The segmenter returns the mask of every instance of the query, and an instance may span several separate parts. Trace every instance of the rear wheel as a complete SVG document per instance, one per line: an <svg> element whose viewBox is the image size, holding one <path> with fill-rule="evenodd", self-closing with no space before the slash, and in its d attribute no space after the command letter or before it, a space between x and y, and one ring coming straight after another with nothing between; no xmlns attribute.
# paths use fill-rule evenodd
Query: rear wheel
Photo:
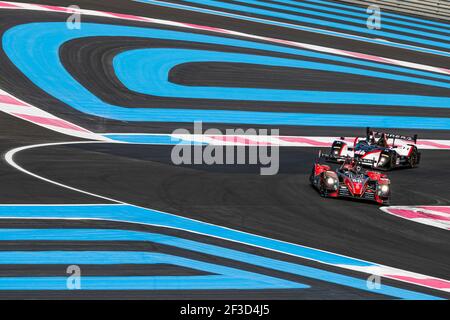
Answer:
<svg viewBox="0 0 450 320"><path fill-rule="evenodd" d="M409 161L409 165L412 169L413 168L417 167L418 161L418 152L416 147L415 146L410 156Z"/></svg>

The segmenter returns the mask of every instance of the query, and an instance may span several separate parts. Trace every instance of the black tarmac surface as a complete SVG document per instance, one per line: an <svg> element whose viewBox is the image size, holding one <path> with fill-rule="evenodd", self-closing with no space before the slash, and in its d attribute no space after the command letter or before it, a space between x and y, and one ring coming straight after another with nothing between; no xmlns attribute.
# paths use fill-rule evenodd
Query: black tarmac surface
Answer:
<svg viewBox="0 0 450 320"><path fill-rule="evenodd" d="M114 199L240 230L312 247L432 276L448 279L450 274L450 235L448 231L394 217L382 212L376 204L346 200L324 199L308 184L308 176L318 148L282 148L280 154L280 173L274 176L259 176L259 167L248 165L224 166L174 166L170 161L171 146L132 145L97 143L37 148L18 153L15 159L19 165L34 173L64 184ZM188 64L176 68L171 75L171 81L191 85L203 85L207 82L225 86L250 86L272 88L331 88L336 91L344 90L409 93L450 96L449 90L385 82L364 83L364 79L339 75L331 79L319 72L299 73L281 68L266 69L260 66L252 66L247 69L231 64ZM119 12L245 31L249 33L369 53L436 66L448 67L449 59L441 57L282 28L189 12L119 0L101 1L77 1L81 8ZM104 100L130 107L181 107L176 99L150 99L120 87L110 69L110 62L113 54L127 49L167 45L161 42L126 38L92 38L68 42L60 52L62 62L75 78ZM224 299L385 299L389 297L219 258L219 263L307 284L312 289L292 290L237 291L85 292L0 292L0 298L124 298L181 299L203 298ZM128 123L85 116L42 92L15 69L0 50L0 88L26 101L63 118L98 132L169 132L180 127L192 128L189 123ZM389 173L393 192L392 205L450 205L450 151L422 150L422 163L418 169L398 170ZM53 185L20 172L8 165L2 157L0 161L0 204L52 204L107 203L107 201ZM350 275L364 279L366 275L238 244L172 230L121 223L85 221L0 220L0 228L44 228L48 227L113 228L167 233ZM369 109L364 106L329 105L320 107L300 104L216 101L223 109L263 110L430 116L450 117L447 109L396 108L388 107ZM167 252L206 261L217 259L210 256L147 243L107 242L34 242L0 242L0 250L118 250ZM0 117L0 151L2 155L14 148L27 145L79 140L31 124L2 113ZM109 267L89 266L82 267L89 275L182 275L201 274L195 270L171 266L118 265ZM10 26L28 21L64 21L68 15L40 12L0 10L0 34ZM281 127L281 134L334 136L363 134L364 130L352 128L335 128L331 123L329 127ZM0 276L41 275L62 275L66 271L52 266L24 266L1 265ZM448 298L448 294L395 281L383 279L382 283ZM450 133L446 131L417 130L421 138L450 139ZM184 107L208 108L208 101L196 100L182 103ZM23 1L58 5L72 5L73 1ZM148 26L141 23L113 20L117 24ZM86 21L113 22L102 18L86 18ZM208 124L218 128L235 127L230 125ZM176 47L188 47L193 45L177 43ZM273 78L263 78L266 72L273 74ZM407 130L396 130L401 133L411 133ZM314 80L305 82L303 76Z"/></svg>

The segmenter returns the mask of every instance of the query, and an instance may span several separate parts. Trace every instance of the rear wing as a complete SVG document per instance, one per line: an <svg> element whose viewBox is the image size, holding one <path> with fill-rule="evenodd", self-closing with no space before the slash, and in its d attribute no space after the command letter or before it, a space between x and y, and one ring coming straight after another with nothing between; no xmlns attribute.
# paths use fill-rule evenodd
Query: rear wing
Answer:
<svg viewBox="0 0 450 320"><path fill-rule="evenodd" d="M397 134L382 132L371 130L368 126L366 129L366 137L367 141L369 139L371 135L375 137L381 137L382 134L385 134L386 138L394 140L393 144L394 143L396 139L412 142L416 145L417 141L418 135L416 134L412 136L401 135Z"/></svg>
<svg viewBox="0 0 450 320"><path fill-rule="evenodd" d="M323 153L319 150L318 160L323 159L328 162L338 162L342 161L343 162L347 160L351 160L356 162L356 164L364 165L374 167L377 162L376 160L359 158L356 158L348 156L336 156L329 154Z"/></svg>

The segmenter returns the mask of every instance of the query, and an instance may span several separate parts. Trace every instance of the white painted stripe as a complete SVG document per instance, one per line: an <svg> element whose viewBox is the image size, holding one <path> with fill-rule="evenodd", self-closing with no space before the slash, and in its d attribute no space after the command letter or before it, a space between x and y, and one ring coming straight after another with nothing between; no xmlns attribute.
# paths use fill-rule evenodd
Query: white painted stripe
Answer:
<svg viewBox="0 0 450 320"><path fill-rule="evenodd" d="M450 281L427 276L420 274L384 266L372 266L366 267L362 266L342 265L338 265L342 267L345 266L356 271L364 272L369 273L390 279L397 280L401 280L396 277L408 277L413 279L404 282L411 283L434 289L443 291L450 292ZM438 284L434 284L435 282L446 283L447 285L443 288Z"/></svg>
<svg viewBox="0 0 450 320"><path fill-rule="evenodd" d="M415 63L409 62L393 59L387 58L382 58L389 61L394 64L401 66L410 68L414 69L418 69L432 72L441 73L441 71L444 71L444 73L448 74L449 69L445 69L437 67L429 66L422 64Z"/></svg>
<svg viewBox="0 0 450 320"><path fill-rule="evenodd" d="M425 224L440 228L447 230L449 230L450 226L450 222L445 223L445 222L439 220L435 220L426 218L413 218L410 220L419 223Z"/></svg>
<svg viewBox="0 0 450 320"><path fill-rule="evenodd" d="M340 267L344 267L353 270L368 273L375 275L381 275L379 276L390 275L406 276L413 277L419 279L426 279L431 277L428 277L428 276L399 269L390 267L377 265L375 266L365 266L345 265L337 265Z"/></svg>
<svg viewBox="0 0 450 320"><path fill-rule="evenodd" d="M270 143L275 146L310 147L316 147L323 148L330 147L333 142L341 139L337 137L317 136L282 136L260 135L219 135L183 134L152 133L101 133L101 135L119 135L150 136L154 135L171 137L175 140L179 139L189 141L200 143L205 143L215 145L258 145L258 143ZM418 149L437 150L450 150L450 140L430 139L419 139L416 145ZM216 137L229 137L227 138L237 137L241 140L244 139L248 139L250 143L246 144L239 142L227 141L211 138ZM356 137L346 137L345 140L349 147L353 147L353 142ZM311 143L298 141L289 141L283 140L283 138L292 140L295 139L302 139L311 140ZM410 142L401 140L396 140L396 145L403 145L410 144ZM426 145L427 142L444 146L443 147L430 145ZM314 143L327 144L316 146Z"/></svg>
<svg viewBox="0 0 450 320"><path fill-rule="evenodd" d="M303 43L267 37L260 36L224 29L198 25L194 26L190 24L171 21L168 20L156 19L146 17L129 15L128 18L116 16L112 13L93 10L82 9L76 10L76 9L71 12L78 12L85 15L98 16L124 20L141 20L145 22L167 25L213 32L229 34L272 42L305 48L316 51L345 56L350 56L358 59L373 60L368 58L362 58L360 53L326 47ZM445 74L450 75L450 69L435 67L414 63L392 59L381 57L376 57L384 60L388 63L407 67L422 70ZM40 5L10 2L4 2L10 4L17 5L24 9L55 12L62 12L57 10L42 7L38 6ZM1 9L14 9L9 7L5 7ZM65 7L57 7L61 9ZM362 40L367 39L368 38L362 38Z"/></svg>
<svg viewBox="0 0 450 320"><path fill-rule="evenodd" d="M11 113L15 112L28 115L38 116L42 116L42 110L28 106L22 106L0 103L0 110L6 113Z"/></svg>
<svg viewBox="0 0 450 320"><path fill-rule="evenodd" d="M433 217L406 217L402 215L391 212L391 209L397 209L410 211L415 212L426 215L427 214L434 215L446 218L450 217L448 214L432 210L422 209L424 208L418 208L421 206L390 206L388 207L381 207L380 209L384 212L390 215L403 219L435 227L440 228L446 230L450 230L450 221L440 220Z"/></svg>
<svg viewBox="0 0 450 320"><path fill-rule="evenodd" d="M67 135L90 140L96 140L100 142L109 142L109 139L105 138L98 135L94 133L88 131L86 132L64 128L58 126L54 126L49 124L42 124L28 120L29 119L23 119L51 130L59 132L59 133Z"/></svg>
<svg viewBox="0 0 450 320"><path fill-rule="evenodd" d="M55 116L52 114L43 110L33 106L1 89L0 94L4 96L7 96L24 104L23 105L19 105L7 103L0 103L0 111L7 113L13 116L48 129L64 134L77 137L91 140L110 141L110 139L98 134L92 132L80 126ZM64 122L73 127L74 128L66 128L46 123L43 123L22 117L24 116L32 116L39 117L50 120L56 120ZM80 128L80 130L76 130L75 128Z"/></svg>
<svg viewBox="0 0 450 320"><path fill-rule="evenodd" d="M422 212L428 214L438 215L443 217L450 218L450 213L441 212L436 210L432 210L421 208L414 208L413 210Z"/></svg>
<svg viewBox="0 0 450 320"><path fill-rule="evenodd" d="M296 42L265 37L217 28L213 28L205 26L200 26L177 22L129 15L125 17L118 15L116 16L112 13L103 12L94 10L78 9L70 9L71 12L79 12L84 15L99 16L125 20L144 20L148 22L168 25L207 31L214 32L237 35L244 37L256 39L300 47L322 52L330 53L338 55L351 56L361 59L373 60L372 59L363 57L358 53L319 46ZM377 57L384 60L389 60L393 64L401 65L413 68L447 74L450 74L450 70L442 68L438 68L397 60ZM68 10L67 8L59 7L56 9L47 8L36 4L32 4L9 2L5 2L27 10L32 10L61 12L61 9ZM35 123L37 124L60 132L66 134L74 135L75 130L61 129L57 127ZM80 137L98 140L105 140L105 138L94 133L88 136L85 132L80 134L75 134L75 136ZM294 146L311 146L307 143L303 143L296 144L293 142L278 142L279 145ZM30 110L23 114L35 115L40 112L34 110ZM436 149L436 147L423 145L417 144L423 149ZM11 108L7 111L5 107L3 111L10 113L15 112ZM47 113L46 116L50 118L60 119ZM221 142L225 145L229 145L229 142ZM2 9L9 9L12 7L5 7Z"/></svg>
<svg viewBox="0 0 450 320"><path fill-rule="evenodd" d="M436 215L448 218L450 218L450 213L447 213L436 210L421 208L421 206L388 206L390 207L386 207L386 209L402 209L417 212L427 214ZM423 206L430 207L434 207L431 205L425 205ZM441 206L436 206L439 207L443 207ZM450 206L446 206L449 207L450 207Z"/></svg>
<svg viewBox="0 0 450 320"><path fill-rule="evenodd" d="M54 116L53 115L35 107L27 106L22 106L2 104L0 102L0 110L13 116L24 120L43 127L65 134L82 138L98 140L109 141L109 139L104 137L100 135L97 135L80 127L80 130L79 130L57 126L50 124L46 124L31 120L24 117L21 115L28 116L35 116L50 120L56 120L63 121L78 128L79 126L71 123Z"/></svg>
<svg viewBox="0 0 450 320"><path fill-rule="evenodd" d="M50 120L57 120L64 121L72 125L77 126L74 124L66 121L62 119L56 117L50 114L43 113L43 111L37 108L33 107L27 107L30 109L26 111L28 112L21 113L23 107L17 107L16 109L8 107L0 106L0 110L13 116L34 124L63 134L72 136L92 140L109 141L111 140L107 138L89 131L78 130L56 126L49 124L41 123L21 116L21 114L25 115L37 116L46 118Z"/></svg>
<svg viewBox="0 0 450 320"><path fill-rule="evenodd" d="M12 104L0 103L0 110L7 113L16 113L26 115L42 117L50 119L54 119L61 120L63 120L39 108L27 105L25 106L14 105ZM77 125L73 124L71 124L75 126Z"/></svg>
<svg viewBox="0 0 450 320"><path fill-rule="evenodd" d="M29 146L25 146L13 149L7 152L4 157L7 163L16 169L24 173L33 177L55 185L91 196L96 198L100 198L105 200L119 204L123 204L122 202L106 197L95 194L76 188L51 180L33 173L23 168L17 164L14 160L14 155L19 152L26 150L43 147L54 146L68 145L77 144L83 144L100 143L104 141L77 141L75 142L70 142L50 143L38 144Z"/></svg>
<svg viewBox="0 0 450 320"><path fill-rule="evenodd" d="M297 24L282 22L285 28L297 29L301 28L304 30L315 33L325 34L336 37L343 38L350 38L365 42L374 43L385 46L406 46L408 50L427 52L431 49L415 45L398 43L384 39L376 38L369 38L359 35L353 35L333 30L333 31ZM208 14L231 17L235 19L248 20L249 16L242 15L228 12L202 8L192 6L176 4L182 10L192 11L196 12L201 11L207 11ZM272 25L279 25L280 22L263 18L251 17L254 22ZM156 0L149 4L164 6L170 5L171 3ZM433 49L433 54L438 55L447 55L447 52L440 50Z"/></svg>

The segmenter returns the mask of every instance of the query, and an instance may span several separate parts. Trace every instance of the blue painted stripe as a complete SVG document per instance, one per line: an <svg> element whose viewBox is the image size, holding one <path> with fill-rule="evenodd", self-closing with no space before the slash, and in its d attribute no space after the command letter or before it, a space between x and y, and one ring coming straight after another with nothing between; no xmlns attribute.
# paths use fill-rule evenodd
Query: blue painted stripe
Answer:
<svg viewBox="0 0 450 320"><path fill-rule="evenodd" d="M383 16L392 17L396 20L401 19L407 21L412 21L417 22L421 25L426 24L430 25L439 26L448 29L450 26L450 24L444 22L440 22L433 20L424 18L420 18L409 16L404 15L397 13L383 11ZM321 4L325 7L332 8L343 8L350 11L359 12L366 12L366 8L360 7L354 5L350 5L324 0L303 0L302 3L308 3Z"/></svg>
<svg viewBox="0 0 450 320"><path fill-rule="evenodd" d="M310 288L307 285L238 269L161 253L122 251L35 251L31 252L17 251L0 252L0 264L35 265L45 264L72 265L84 265L89 264L102 265L125 264L164 264L175 265L217 274L204 276L170 276L114 277L106 276L94 277L81 275L82 289L91 290L113 290L117 289L126 290L137 289L144 290L174 290L237 289L244 290L267 289L297 289ZM46 277L50 280L48 284L42 283L42 278L24 277L31 280L27 290L52 290L61 289L61 277ZM0 277L0 289L15 290L22 290L23 281L13 281L9 278ZM78 236L84 233L85 237L74 237L78 240L94 240L98 241L103 239L95 235L97 230L74 230ZM48 233L53 234L54 230L44 230L35 234L31 228L28 232L32 237L26 239L34 240ZM67 231L68 235L59 239L69 239L72 230L60 230ZM15 232L14 228L5 232ZM65 286L67 278L63 281Z"/></svg>
<svg viewBox="0 0 450 320"><path fill-rule="evenodd" d="M302 16L267 10L254 7L234 4L211 0L184 0L186 2L224 9L270 17L275 18L279 18L292 21L311 24L323 27L333 28L341 30L350 31L366 35L378 37L385 37L408 42L440 48L448 49L450 48L450 44L439 41L430 40L418 37L408 36L402 34L383 31L383 29L377 30L368 29L364 22L364 27L356 26L313 18ZM145 2L148 0L139 0Z"/></svg>
<svg viewBox="0 0 450 320"><path fill-rule="evenodd" d="M257 18L236 14L211 10L202 8L165 2L153 0L133 0L137 2L148 3L159 6L204 13L229 17L242 20L250 21L272 25L280 26L292 29L314 32L320 34L330 35L338 37L350 39L383 45L417 51L446 56L450 56L450 53L443 51L431 49L405 44L388 42L381 39L373 39L355 35L341 33L323 29L318 29L294 24L268 20L261 18Z"/></svg>
<svg viewBox="0 0 450 320"><path fill-rule="evenodd" d="M154 210L126 205L62 206L57 205L55 206L0 206L0 217L34 218L32 217L51 218L95 218L125 222L148 224L175 228L245 243L282 252L331 264L340 264L360 266L369 266L373 264L360 260L346 257L294 244L284 242L218 226ZM7 235L3 229L0 235L0 239L5 240L14 235ZM108 240L108 237L104 236L104 240Z"/></svg>
<svg viewBox="0 0 450 320"><path fill-rule="evenodd" d="M81 289L84 290L218 290L237 289L241 290L256 289L303 289L302 285L293 283L296 287L291 286L279 288L267 283L258 283L253 280L222 276L191 276L187 277L179 276L163 276L159 277L155 276L150 277L146 276L128 276L124 277L116 276L83 276L81 279ZM0 277L0 290L68 290L67 285L67 277ZM427 300L427 297L422 298Z"/></svg>
<svg viewBox="0 0 450 320"><path fill-rule="evenodd" d="M0 240L35 240L59 241L63 240L72 241L90 241L94 240L109 241L150 241L166 245L173 246L189 250L208 254L280 271L294 274L328 282L351 287L363 290L404 299L439 299L432 296L384 285L375 291L368 289L366 280L347 276L319 269L292 263L259 256L239 251L170 236L161 234L147 233L134 231L90 229L2 229L0 236ZM63 217L67 215L61 213L58 208L53 207L46 207L48 211L56 211L58 216ZM94 211L96 207L103 212L106 208L105 206L91 206L90 211ZM32 213L38 207L30 207ZM85 207L79 206L78 208L84 211ZM72 210L77 208L71 207L66 207ZM222 274L226 274L225 271L220 270ZM13 207L19 209L21 212L21 207ZM184 266L189 266L189 262ZM172 264L176 261L170 261ZM109 206L110 210L114 209Z"/></svg>
<svg viewBox="0 0 450 320"><path fill-rule="evenodd" d="M65 23L32 23L14 27L8 30L3 37L3 47L8 56L22 72L28 76L34 83L53 96L82 112L106 118L128 121L194 122L199 121L214 123L286 125L326 125L347 126L362 127L371 126L389 128L450 129L450 123L447 118L357 115L289 113L215 110L171 109L125 108L105 103L91 93L74 79L64 68L59 59L59 48L64 42L81 37L96 36L129 36L149 38L157 38L228 45L301 55L350 62L361 65L382 65L354 59L345 58L303 50L227 38L165 30L84 23L82 29L75 32L67 29ZM384 66L385 69L391 69L395 67ZM17 39L27 39L22 41Z"/></svg>
<svg viewBox="0 0 450 320"><path fill-rule="evenodd" d="M300 14L299 18L303 20L303 14L318 17L322 21L329 22L330 19L342 21L346 24L351 23L359 25L366 26L367 19L370 15L366 14L358 19L346 17L340 14L332 13L334 14L325 13L320 11L314 10L303 9L286 5L289 1L283 1L283 5L255 0L232 0L235 2L253 5L256 5L268 8L279 9ZM382 29L384 30L397 31L401 33L411 34L416 36L418 35L446 41L450 41L450 37L425 31L421 31L413 28L415 24L405 23L408 27L408 28L399 27L386 23L388 19L382 19ZM371 34L370 29L365 27L361 29ZM449 33L449 29L442 31L445 33ZM182 0L185 1L192 2L192 0ZM291 5L294 1L290 1Z"/></svg>
<svg viewBox="0 0 450 320"><path fill-rule="evenodd" d="M195 142L197 141L184 140L173 137L168 134L155 135L151 134L152 135L146 134L103 134L103 136L113 140L118 141L130 143L159 145L203 145L207 143Z"/></svg>
<svg viewBox="0 0 450 320"><path fill-rule="evenodd" d="M204 112L195 110L173 109L149 109L148 111L137 114L131 115L124 110L117 110L116 116L118 120L131 121L164 122L196 122L200 121L206 123L252 124L263 125L311 126L320 127L350 127L363 128L368 127L408 129L450 130L450 118L424 117L396 116L346 115L348 114L326 114L292 113L262 112L209 110ZM107 118L111 118L110 114L98 114ZM182 119L179 114L183 114Z"/></svg>
<svg viewBox="0 0 450 320"><path fill-rule="evenodd" d="M255 64L286 67L338 72L401 81L446 88L450 88L450 83L441 82L362 69L315 62L242 54L200 50L172 49L143 49L131 50L120 54L115 57L113 63L117 78L129 89L140 93L157 96L180 98L237 100L270 101L345 104L363 104L377 106L400 106L446 108L450 108L450 98L397 94L378 94L354 92L314 91L302 90L281 90L261 88L242 88L236 87L228 88L208 86L185 86L169 82L170 71L176 66L181 64L199 62L221 62Z"/></svg>
<svg viewBox="0 0 450 320"><path fill-rule="evenodd" d="M282 3L283 4L290 10L300 7L334 13L335 18L342 17L342 14L357 18L361 18L364 20L355 20L357 21L365 23L369 15L366 11L366 9L356 11L344 10L333 8L329 5L318 5L319 1L312 4L305 1L279 0L272 0L272 2ZM409 27L421 28L422 29L440 32L448 34L450 29L450 25L445 25L445 23L443 27L435 27L426 25L427 20L423 20L419 19L420 23L413 23L418 21L414 19L407 19L407 17L404 17L396 15L395 19L389 18L386 12L382 11L381 16L382 14L383 27L385 26L384 22L386 22ZM270 5L271 3L267 1L266 5ZM406 18L406 22L400 19ZM286 6L287 5L292 5L290 6ZM359 9L361 8L355 7Z"/></svg>

